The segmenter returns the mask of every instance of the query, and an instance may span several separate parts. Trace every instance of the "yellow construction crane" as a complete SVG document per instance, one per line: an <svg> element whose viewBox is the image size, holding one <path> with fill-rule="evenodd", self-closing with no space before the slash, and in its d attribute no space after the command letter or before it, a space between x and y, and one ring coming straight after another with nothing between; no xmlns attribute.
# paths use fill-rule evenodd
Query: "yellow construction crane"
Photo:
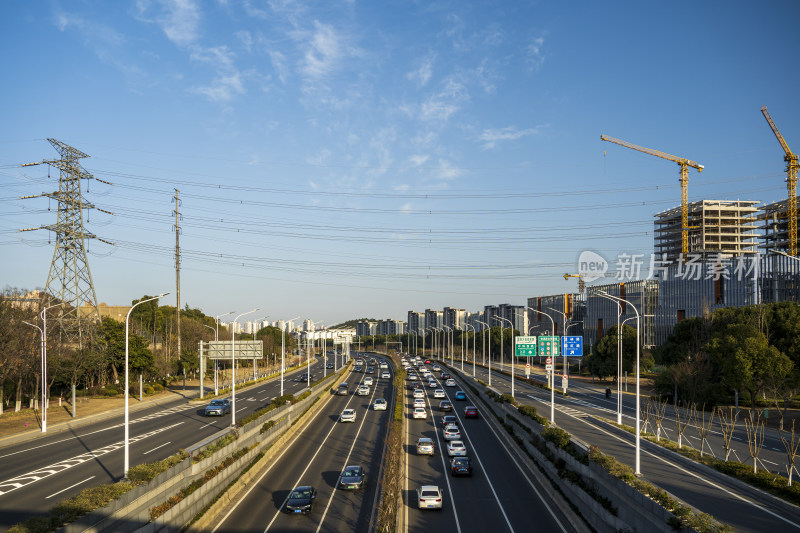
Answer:
<svg viewBox="0 0 800 533"><path fill-rule="evenodd" d="M798 155L792 152L768 112L766 106L762 106L761 111L779 142L785 153L784 160L787 164L786 169L787 176L786 180L788 192L788 213L787 213L789 233L789 253L793 256L797 256L797 201L796 190L798 175L798 168L800 168L800 163L798 163Z"/></svg>
<svg viewBox="0 0 800 533"><path fill-rule="evenodd" d="M574 277L578 278L578 283L579 293L583 293L585 289L585 283L581 275L579 274L571 274L565 273L563 277L564 277L565 280L570 280L568 279Z"/></svg>
<svg viewBox="0 0 800 533"><path fill-rule="evenodd" d="M688 167L694 168L701 173L705 166L690 160L675 156L656 150L646 148L624 141L603 135L601 135L601 140L610 142L648 154L675 162L679 165L680 169L681 199L682 252L684 255L688 254L688 231L690 228L688 224Z"/></svg>

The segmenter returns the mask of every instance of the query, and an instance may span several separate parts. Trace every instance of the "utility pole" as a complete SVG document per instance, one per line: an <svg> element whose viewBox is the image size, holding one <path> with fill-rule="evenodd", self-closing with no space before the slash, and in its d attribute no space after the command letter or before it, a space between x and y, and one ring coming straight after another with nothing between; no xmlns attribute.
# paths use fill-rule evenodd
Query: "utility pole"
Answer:
<svg viewBox="0 0 800 533"><path fill-rule="evenodd" d="M83 210L96 209L110 215L114 213L97 208L83 197L81 189L81 180L94 179L109 186L113 184L96 178L82 167L79 160L90 156L51 137L48 141L62 158L55 160L48 160L20 165L24 167L44 164L59 168L59 191L24 197L19 199L47 197L58 202L58 218L56 224L18 230L27 231L42 229L54 232L56 236L55 248L48 275L42 304L45 308L53 302L66 303L56 319L63 340L83 346L90 329L87 322L99 321L98 303L87 259L85 240L96 239L110 245L114 243L100 239L84 228ZM80 307L85 304L89 306L89 313L81 313Z"/></svg>
<svg viewBox="0 0 800 533"><path fill-rule="evenodd" d="M179 240L180 230L179 223L180 217L179 208L180 202L178 194L180 190L176 189L174 198L175 204L175 208L174 212L175 218L175 228L174 228L176 236L175 256L176 264L176 319L177 341L177 354L179 361L181 356L181 339L180 316L181 307L180 300L180 251Z"/></svg>

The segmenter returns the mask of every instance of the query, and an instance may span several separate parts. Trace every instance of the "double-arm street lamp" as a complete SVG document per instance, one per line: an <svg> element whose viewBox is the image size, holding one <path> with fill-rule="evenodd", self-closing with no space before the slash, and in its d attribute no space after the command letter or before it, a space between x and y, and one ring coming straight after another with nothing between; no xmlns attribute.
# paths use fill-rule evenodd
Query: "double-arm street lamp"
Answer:
<svg viewBox="0 0 800 533"><path fill-rule="evenodd" d="M214 361L214 386L215 396L218 395L218 372L219 360L215 358ZM219 320L221 317L231 315L235 313L235 311L230 312L215 316L216 327L215 334L215 343L219 338Z"/></svg>
<svg viewBox="0 0 800 533"><path fill-rule="evenodd" d="M450 364L453 365L453 354L452 337L453 329L445 324L441 327L447 331L442 333L444 333L444 341L445 339L444 345L443 352L445 359L447 356L448 346L449 344L450 358ZM448 334L450 335L448 343Z"/></svg>
<svg viewBox="0 0 800 533"><path fill-rule="evenodd" d="M636 315L637 326L636 331L636 387L636 421L635 434L636 440L635 469L635 475L641 475L640 466L640 384L640 315L637 308L628 300L611 295L603 291L598 291L598 294L606 298L614 300L618 302L623 302L631 306Z"/></svg>
<svg viewBox="0 0 800 533"><path fill-rule="evenodd" d="M565 313L549 306L548 309L557 313L561 315L563 319L562 326L563 335L566 336L566 327L567 317ZM568 375L568 365L566 352L562 353L563 357L563 375L566 376ZM566 394L567 390L567 380L562 379L563 392ZM563 344L559 347L563 348Z"/></svg>
<svg viewBox="0 0 800 533"><path fill-rule="evenodd" d="M259 310L259 308L252 309L254 310L239 314L233 321L232 328L232 360L231 358L232 366L232 391L231 426L235 426L236 404L236 372L235 349L235 330L238 319L245 315L253 313Z"/></svg>
<svg viewBox="0 0 800 533"><path fill-rule="evenodd" d="M484 363L488 362L488 386L492 387L491 386L492 382L491 375L491 331L490 326L487 322L483 322L478 320L477 322L482 325L486 327L486 331L488 332L488 360L486 357L485 351L483 357Z"/></svg>
<svg viewBox="0 0 800 533"><path fill-rule="evenodd" d="M551 399L550 422L555 424L554 419L554 371L550 371L548 374L549 380L549 384L551 391ZM555 329L554 322L551 316L536 309L531 308L526 306L526 308L537 313L546 317L551 321L551 330L554 336L555 334Z"/></svg>
<svg viewBox="0 0 800 533"><path fill-rule="evenodd" d="M40 314L43 322L43 328L26 321L22 322L39 330L41 339L40 347L41 367L41 390L42 402L40 410L41 414L41 430L43 434L47 429L47 365L47 352L46 339L47 335L46 316L46 311L50 309L64 305L67 302L64 302L44 308Z"/></svg>
<svg viewBox="0 0 800 533"><path fill-rule="evenodd" d="M514 360L512 356L511 361L511 394L513 398L515 395L515 383ZM510 320L502 317L496 316L491 317L495 319L495 320L509 322L512 334L512 349L514 349L514 333L513 322ZM504 328L501 324L501 365L503 360L503 346Z"/></svg>
<svg viewBox="0 0 800 533"><path fill-rule="evenodd" d="M476 364L475 360L476 354L476 350L477 330L473 325L465 323L465 327L472 328L473 332L473 378L476 374ZM462 372L463 370L463 352L462 354ZM468 345L467 348L468 350Z"/></svg>
<svg viewBox="0 0 800 533"><path fill-rule="evenodd" d="M284 396L284 384L285 362L285 332L287 325L295 320L301 318L298 316L284 322L282 329L282 335L281 358L281 376L280 397Z"/></svg>
<svg viewBox="0 0 800 533"><path fill-rule="evenodd" d="M154 297L141 301L131 306L126 316L125 339L125 383L124 406L124 478L128 479L129 463L129 318L132 311L137 306L147 302L159 299L169 294L169 291Z"/></svg>

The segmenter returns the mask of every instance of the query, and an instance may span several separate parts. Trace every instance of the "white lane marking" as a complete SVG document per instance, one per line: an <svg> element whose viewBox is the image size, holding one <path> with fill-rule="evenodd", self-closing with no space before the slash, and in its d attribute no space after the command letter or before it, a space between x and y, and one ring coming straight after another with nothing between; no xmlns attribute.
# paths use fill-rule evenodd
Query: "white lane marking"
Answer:
<svg viewBox="0 0 800 533"><path fill-rule="evenodd" d="M211 422L209 423L204 425L199 428L199 429L203 429L209 426L216 424L216 422Z"/></svg>
<svg viewBox="0 0 800 533"><path fill-rule="evenodd" d="M469 446L471 450L471 454L478 462L482 472L486 477L487 481L504 518L509 529L513 533L514 530L506 513L502 504L501 503L489 476L487 469L485 469L481 460L467 433L462 419L454 408L454 413L459 422L459 433L463 433L469 443ZM449 394L447 396L448 400L450 400ZM447 471L446 464L445 466L445 472Z"/></svg>
<svg viewBox="0 0 800 533"><path fill-rule="evenodd" d="M367 418L367 414L365 414L362 418L361 424L360 424L355 437L354 437L350 448L344 462L342 469L343 471L349 464L349 460L353 450ZM338 481L334 486L333 490L323 513L315 533L319 533L327 514L339 485ZM370 405L374 402L374 398L377 386L373 388L369 403ZM370 413L369 406L366 413Z"/></svg>
<svg viewBox="0 0 800 533"><path fill-rule="evenodd" d="M85 479L68 487L46 497L45 498L45 499L49 499L62 493L81 484L86 482L92 479L97 476L92 476L90 477Z"/></svg>
<svg viewBox="0 0 800 533"><path fill-rule="evenodd" d="M163 444L152 449L146 452L143 452L143 455L146 455L154 451L167 445L171 443L171 441L168 441Z"/></svg>
<svg viewBox="0 0 800 533"><path fill-rule="evenodd" d="M444 475L451 501L456 525L458 533L461 533L460 522L458 518L458 514L455 503L455 499L450 482L449 476L447 475L448 469L445 458L445 449L442 445L442 438L440 433L436 427L436 423L435 416L433 416L433 410L431 405L430 409L432 414L432 419L434 427L434 431L437 437L437 444L440 450L440 457L442 462ZM426 402L430 404L428 397L426 396ZM444 501L442 501L442 506L444 506Z"/></svg>
<svg viewBox="0 0 800 533"><path fill-rule="evenodd" d="M0 459L46 447L53 445L71 441L102 432L124 427L124 423L120 423L100 429L71 437L51 442L37 446L26 447L25 449L3 455L0 455ZM191 406L179 406L164 410L136 419L131 420L129 424L134 424L140 422L186 410L198 408L192 404Z"/></svg>
<svg viewBox="0 0 800 533"><path fill-rule="evenodd" d="M79 455L39 469L5 481L0 483L0 496L8 493L27 485L56 474L83 463L112 452L124 447L125 440L91 451ZM129 443L134 443L149 437L183 424L183 421L170 426L164 427L129 439Z"/></svg>
<svg viewBox="0 0 800 533"><path fill-rule="evenodd" d="M641 452L646 454L674 468L708 484L708 485L720 490L773 516L780 519L796 528L800 528L800 524L795 523L772 511L738 494L676 464L647 450L642 449ZM609 436L634 448L634 444L581 418L576 419Z"/></svg>

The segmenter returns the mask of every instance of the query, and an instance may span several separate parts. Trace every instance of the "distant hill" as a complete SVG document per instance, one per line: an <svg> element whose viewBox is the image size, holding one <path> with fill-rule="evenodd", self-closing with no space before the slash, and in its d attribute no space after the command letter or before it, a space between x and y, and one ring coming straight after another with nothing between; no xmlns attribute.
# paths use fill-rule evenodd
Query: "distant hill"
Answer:
<svg viewBox="0 0 800 533"><path fill-rule="evenodd" d="M328 329L355 329L358 322L364 321L368 321L377 322L379 319L371 318L360 318L356 319L353 319L333 326L329 326Z"/></svg>

